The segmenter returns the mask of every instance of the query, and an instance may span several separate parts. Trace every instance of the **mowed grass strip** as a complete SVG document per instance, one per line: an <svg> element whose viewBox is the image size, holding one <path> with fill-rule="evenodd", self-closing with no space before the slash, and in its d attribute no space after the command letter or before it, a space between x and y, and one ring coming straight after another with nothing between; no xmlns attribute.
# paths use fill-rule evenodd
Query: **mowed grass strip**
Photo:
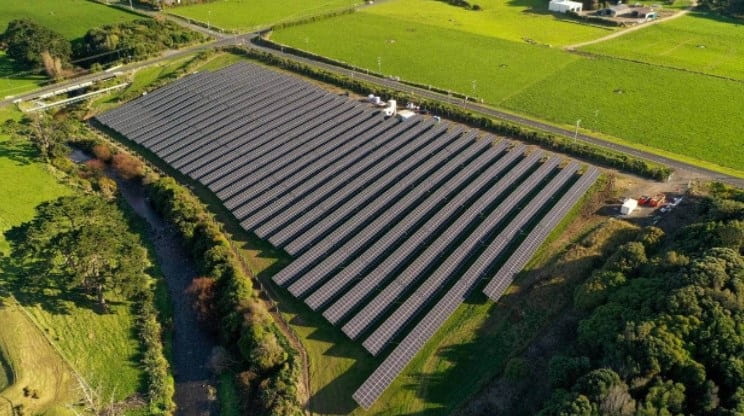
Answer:
<svg viewBox="0 0 744 416"><path fill-rule="evenodd" d="M369 8L364 9L362 13L392 18L408 22L425 24L486 36L521 42L534 41L540 44L558 46L582 42L605 36L613 32L615 28L595 26L580 23L563 14L552 13L548 12L548 0L523 0L519 1L499 0L476 0L470 2L480 6L483 10L476 11L450 5L443 1L421 0L396 0L384 2ZM385 31L391 29L387 26L379 29Z"/></svg>
<svg viewBox="0 0 744 416"><path fill-rule="evenodd" d="M363 2L359 0L222 0L220 1L179 7L168 9L168 13L204 22L208 22L214 26L229 30L245 31L270 24L347 8Z"/></svg>
<svg viewBox="0 0 744 416"><path fill-rule="evenodd" d="M107 24L143 18L139 15L87 0L37 0L29 1L7 0L0 0L0 31L4 31L10 21L16 19L27 18L32 19L44 26L56 31L71 40L82 37L89 29Z"/></svg>
<svg viewBox="0 0 744 416"><path fill-rule="evenodd" d="M520 94L501 103L504 107L561 124L571 124L580 119L582 127L621 138L628 142L642 144L744 172L744 124L739 122L744 101L744 83L736 82L669 69L605 58L593 59L582 59L527 89Z"/></svg>
<svg viewBox="0 0 744 416"><path fill-rule="evenodd" d="M737 79L744 80L744 23L740 20L725 18L706 13L691 13L680 18L654 25L608 41L586 46L580 50L584 51L695 71Z"/></svg>
<svg viewBox="0 0 744 416"><path fill-rule="evenodd" d="M141 353L134 315L129 302L113 300L110 313L100 314L92 310L93 300L76 299L68 301L59 299L53 294L53 302L42 301L38 303L33 299L21 299L34 320L46 333L92 387L101 393L103 397L113 398L117 401L125 399L142 390L146 376L140 365Z"/></svg>

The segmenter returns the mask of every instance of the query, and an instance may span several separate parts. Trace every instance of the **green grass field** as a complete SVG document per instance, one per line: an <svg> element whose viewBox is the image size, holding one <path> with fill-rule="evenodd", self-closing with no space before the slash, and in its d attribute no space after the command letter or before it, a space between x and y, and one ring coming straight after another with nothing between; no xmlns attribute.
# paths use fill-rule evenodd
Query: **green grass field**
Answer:
<svg viewBox="0 0 744 416"><path fill-rule="evenodd" d="M735 121L740 118L739 109L744 107L744 83L724 79L622 60L586 57L556 49L467 32L436 25L400 20L380 15L378 7L353 14L278 31L271 36L277 41L407 80L433 85L480 98L491 105L564 126L571 126L580 118L585 129L616 138L628 145L646 146L680 155L687 161L735 170L744 176L744 125ZM356 34L338 43L338 32ZM392 5L419 0L400 0Z"/></svg>
<svg viewBox="0 0 744 416"><path fill-rule="evenodd" d="M678 19L655 25L609 41L587 46L581 49L592 53L619 57L654 64L662 65L744 80L744 22L703 13L691 13Z"/></svg>
<svg viewBox="0 0 744 416"><path fill-rule="evenodd" d="M11 362L11 366L24 376L25 382L37 383L39 387L48 390L44 395L50 396L48 406L54 405L56 399L72 400L69 393L56 391L51 386L59 384L60 388L75 380L61 379L63 374L53 369L65 364L52 348L37 359L33 353L41 347L26 346L27 353L12 353L12 349L30 343L45 343L45 338L33 332L38 330L28 321L29 316L70 362L89 384L98 388L108 397L123 399L141 390L144 374L139 364L140 347L129 302L113 302L112 314L99 314L92 311L90 303L70 293L34 292L22 290L25 286L23 279L11 269L2 269L0 280L0 326L4 335L12 335L4 328L17 328L13 338L5 338L1 347ZM69 188L59 183L47 166L37 161L35 152L27 142L14 143L5 136L0 136L0 236L0 261L10 248L2 233L8 229L32 218L38 204L72 192ZM24 307L26 314L5 310L5 303L14 303L3 294L12 294ZM0 123L8 119L21 117L17 110L3 107L0 111ZM50 370L39 371L45 364Z"/></svg>
<svg viewBox="0 0 744 416"><path fill-rule="evenodd" d="M33 74L16 66L13 61L6 56L4 51L0 51L0 98L16 95L35 88L48 79L42 74Z"/></svg>
<svg viewBox="0 0 744 416"><path fill-rule="evenodd" d="M44 164L39 163L34 160L34 151L29 144L24 142L12 143L6 135L0 134L0 199L0 255L7 254L9 247L3 235L5 231L14 226L31 219L35 214L34 208L41 203L69 193L70 191L56 180ZM19 119L21 115L19 111L8 108L0 108L0 123L10 119Z"/></svg>
<svg viewBox="0 0 744 416"><path fill-rule="evenodd" d="M222 0L220 1L186 6L168 9L169 13L203 22L208 22L212 25L226 30L248 31L271 24L324 13L349 7L360 4L361 0Z"/></svg>
<svg viewBox="0 0 744 416"><path fill-rule="evenodd" d="M0 31L4 31L9 21L21 18L30 18L47 27L60 33L69 39L75 39L83 36L89 29L106 24L131 20L142 17L141 16L107 6L88 0L36 0L30 1L0 0Z"/></svg>
<svg viewBox="0 0 744 416"><path fill-rule="evenodd" d="M365 14L395 19L391 22L377 28L384 33L406 23L423 24L485 36L499 38L524 43L531 40L544 45L561 46L590 40L610 34L614 28L587 25L579 23L565 16L548 12L547 8L548 2L543 0L480 0L470 2L480 5L484 10L474 11L452 6L444 2L428 0L391 0L363 10Z"/></svg>

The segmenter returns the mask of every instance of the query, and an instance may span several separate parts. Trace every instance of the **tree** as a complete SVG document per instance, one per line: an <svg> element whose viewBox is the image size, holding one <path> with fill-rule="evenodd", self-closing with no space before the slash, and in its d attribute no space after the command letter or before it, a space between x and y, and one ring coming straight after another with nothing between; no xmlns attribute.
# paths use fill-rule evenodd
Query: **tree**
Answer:
<svg viewBox="0 0 744 416"><path fill-rule="evenodd" d="M12 140L29 140L33 146L37 149L45 162L49 162L56 157L64 155L70 150L66 145L67 139L73 134L71 125L60 121L55 120L51 117L42 113L34 113L21 121L7 120L3 126L3 131L11 136Z"/></svg>
<svg viewBox="0 0 744 416"><path fill-rule="evenodd" d="M48 71L52 68L54 72L69 64L72 53L71 43L60 34L49 29L29 19L17 19L9 22L7 28L2 37L3 42L7 45L7 56L26 67L37 67L46 66ZM52 77L57 77L60 73L48 73Z"/></svg>
<svg viewBox="0 0 744 416"><path fill-rule="evenodd" d="M8 232L14 236L13 256L28 270L30 276L38 283L69 289L79 289L95 297L100 308L106 309L106 292L115 291L131 296L144 288L146 283L147 254L137 235L131 233L121 212L112 204L96 196L65 196L37 207L37 216L31 221Z"/></svg>

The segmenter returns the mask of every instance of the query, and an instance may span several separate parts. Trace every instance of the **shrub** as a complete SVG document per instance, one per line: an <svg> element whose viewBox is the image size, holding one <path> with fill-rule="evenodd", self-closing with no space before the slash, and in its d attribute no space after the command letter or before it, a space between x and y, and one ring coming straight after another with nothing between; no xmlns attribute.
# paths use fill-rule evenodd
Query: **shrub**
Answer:
<svg viewBox="0 0 744 416"><path fill-rule="evenodd" d="M573 385L576 380L590 368L590 363L588 357L570 357L562 355L557 355L550 359L549 366L548 375L550 383L553 387L569 387Z"/></svg>
<svg viewBox="0 0 744 416"><path fill-rule="evenodd" d="M112 157L112 153L110 147L105 144L97 144L92 147L92 152L96 158L104 162L110 162Z"/></svg>
<svg viewBox="0 0 744 416"><path fill-rule="evenodd" d="M112 166L122 178L129 180L143 177L145 172L144 166L141 161L134 157L125 153L117 153L112 158Z"/></svg>
<svg viewBox="0 0 744 416"><path fill-rule="evenodd" d="M207 277L196 277L192 282L185 292L194 298L192 302L193 307L197 313L198 320L206 325L207 328L215 329L214 325L217 321L216 296L216 283L214 279Z"/></svg>

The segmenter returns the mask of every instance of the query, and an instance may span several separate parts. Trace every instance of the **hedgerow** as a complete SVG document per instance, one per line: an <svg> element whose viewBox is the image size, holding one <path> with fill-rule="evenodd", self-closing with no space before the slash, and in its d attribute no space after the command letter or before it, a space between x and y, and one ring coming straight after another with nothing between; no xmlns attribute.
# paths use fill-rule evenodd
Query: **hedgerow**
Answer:
<svg viewBox="0 0 744 416"><path fill-rule="evenodd" d="M242 360L239 365L237 382L241 391L251 393L242 395L241 404L245 410L251 409L258 414L283 416L303 414L297 391L301 376L299 357L253 290L253 284L217 223L202 203L188 190L169 177L162 177L145 184L155 209L175 226L183 238L203 276L209 276L216 280L216 307L220 339L228 346L235 346ZM244 376L247 371L251 377Z"/></svg>

